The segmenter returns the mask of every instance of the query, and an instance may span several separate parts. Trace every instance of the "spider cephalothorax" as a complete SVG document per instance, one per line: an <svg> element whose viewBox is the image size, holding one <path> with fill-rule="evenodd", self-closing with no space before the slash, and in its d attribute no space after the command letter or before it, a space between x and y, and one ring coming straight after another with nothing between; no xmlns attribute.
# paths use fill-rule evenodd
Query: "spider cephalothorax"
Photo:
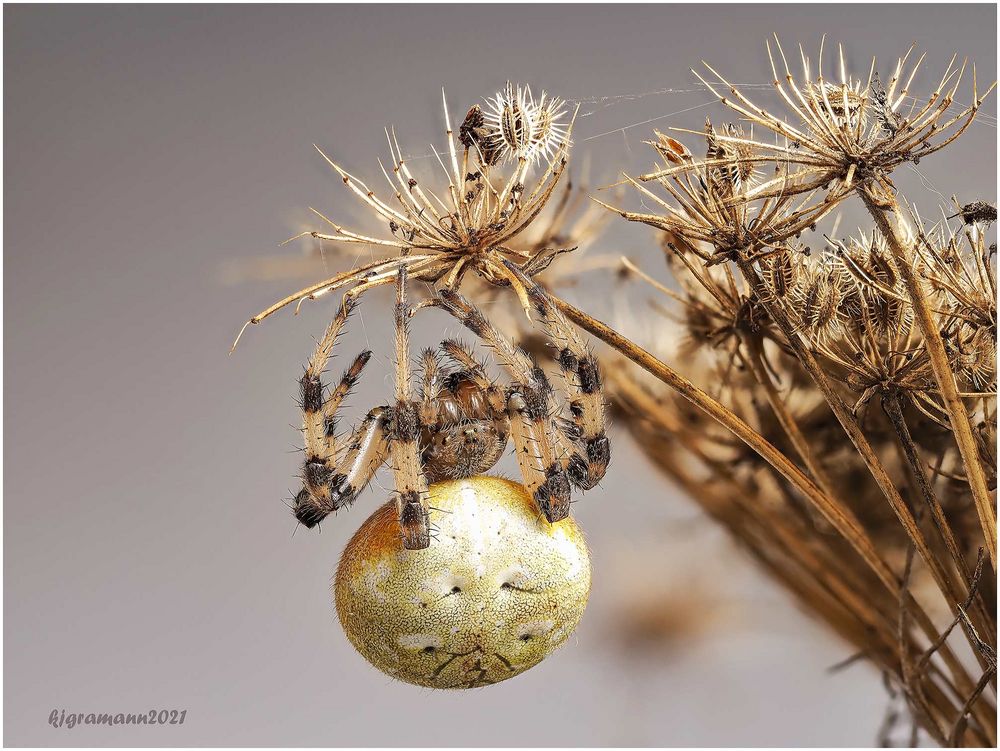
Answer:
<svg viewBox="0 0 1000 751"><path fill-rule="evenodd" d="M423 377L418 398L411 388L407 324L414 311L406 304L406 269L397 276L396 333L396 400L391 404L374 408L348 438L337 435L336 412L371 356L363 351L346 371L339 385L326 396L320 377L354 302L348 296L314 353L301 380L306 455L302 489L295 499L294 514L308 528L355 499L383 463L392 463L397 489L397 508L404 547L417 550L431 544L426 500L429 482L472 477L490 469L501 457L509 439L513 442L524 484L538 509L550 523L568 516L571 488L592 489L603 476L611 454L604 430L604 408L598 367L586 347L543 290L510 263L509 272L525 285L526 293L548 336L556 343L559 367L570 399L570 418L561 418L548 377L526 352L513 344L490 323L480 311L455 291L445 290L424 304L445 309L491 348L511 379L507 386L495 382L467 348L452 339L441 343L445 363L431 350L423 352Z"/></svg>
<svg viewBox="0 0 1000 751"><path fill-rule="evenodd" d="M428 423L422 426L420 442L422 463L429 482L475 476L492 468L502 455L508 441L509 421L505 413L498 413L483 386L472 374L484 372L459 342L448 340L441 343L441 350L462 369L443 371L437 353L429 349L423 353L425 389L432 391L425 401L425 413Z"/></svg>

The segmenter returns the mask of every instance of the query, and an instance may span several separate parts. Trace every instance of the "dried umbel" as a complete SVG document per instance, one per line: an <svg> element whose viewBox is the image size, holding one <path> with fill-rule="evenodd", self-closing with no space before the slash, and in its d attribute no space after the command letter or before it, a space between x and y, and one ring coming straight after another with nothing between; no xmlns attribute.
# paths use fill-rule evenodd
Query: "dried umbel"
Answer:
<svg viewBox="0 0 1000 751"><path fill-rule="evenodd" d="M570 254L577 258L586 253L613 220L613 216L591 200L586 164L579 172L582 181L569 166L554 193L529 225L506 243L516 257L538 259L534 267L539 269L563 255ZM233 284L252 280L263 281L314 279L324 276L331 266L339 263L350 264L357 258L357 245L317 239L298 254L290 256L287 251L253 258L229 259L220 270L223 281ZM392 246L370 246L364 255L373 262L382 261L398 255L399 249ZM465 283L484 288L494 285L481 277L465 275ZM548 279L552 279L553 270L549 269Z"/></svg>
<svg viewBox="0 0 1000 751"><path fill-rule="evenodd" d="M797 79L777 38L773 49L768 45L775 90L788 111L787 116L773 113L751 101L743 92L706 63L715 80L708 80L695 73L705 86L739 116L777 136L776 140L761 139L753 144L773 162L789 166L793 176L782 174L758 185L750 198L791 191L803 192L834 185L851 186L856 181L886 182L894 168L906 162L914 163L952 143L971 125L985 97L993 90L995 82L984 92L979 92L974 68L972 72L971 105L956 105L955 98L966 71L966 62L956 69L952 59L933 92L921 102L911 96L910 87L924 57L906 69L913 47L897 62L884 89L877 75L874 57L865 74L859 77L850 74L841 45L838 49L836 81L827 79L823 72L824 50L821 44L815 74L810 60L800 47L802 78Z"/></svg>
<svg viewBox="0 0 1000 751"><path fill-rule="evenodd" d="M997 323L996 244L987 245L984 233L957 229L949 226L946 220L926 230L921 228L915 240L915 251L921 266L920 273L929 285L935 305L955 319L980 328L991 329L995 336Z"/></svg>
<svg viewBox="0 0 1000 751"><path fill-rule="evenodd" d="M384 201L373 189L320 152L346 185L388 229L388 236L374 236L351 230L311 209L332 231L305 231L290 240L307 237L339 244L373 246L394 253L297 291L251 318L246 325L256 324L285 307L340 290L353 299L374 288L392 283L400 269L406 269L410 279L434 283L437 287L458 290L469 272L492 285L513 287L527 312L530 308L524 284L507 267L512 263L528 278L542 270L565 248L524 249L515 240L539 216L552 196L568 162L570 125L563 125L564 105L544 94L536 102L529 89L509 86L493 99L494 109L484 114L477 105L470 112L456 140L446 102L443 98L447 143L445 152L434 154L446 180L435 188L416 179L393 132L387 132L392 169L379 164L393 198ZM530 177L537 161L545 165L537 177Z"/></svg>
<svg viewBox="0 0 1000 751"><path fill-rule="evenodd" d="M729 125L725 128L728 135L719 134L708 122L704 135L708 157L697 161L684 143L657 131L657 140L648 142L664 161L655 170L636 179L626 175L625 179L661 210L660 214L625 211L603 204L630 221L641 222L664 230L674 238L676 246L710 264L737 259L756 260L774 251L777 246L811 228L834 209L848 194L838 190L821 195L816 191L801 195L791 190L762 196L758 188L762 178L755 166L768 159L757 152L756 142L743 136L739 127ZM647 188L643 183L656 183L662 190L662 195ZM774 171L791 180L783 165L777 164Z"/></svg>
<svg viewBox="0 0 1000 751"><path fill-rule="evenodd" d="M950 227L945 219L933 228L918 231L914 247L922 265L921 275L930 287L932 304L939 318L942 338L948 358L960 388L967 393L996 393L997 290L995 245L987 246L983 230L967 227L960 229ZM962 221L968 224L966 215L962 215ZM988 216L981 219L984 223L990 221Z"/></svg>
<svg viewBox="0 0 1000 751"><path fill-rule="evenodd" d="M778 44L774 87L789 115L775 115L753 102L709 66L717 81L702 81L741 119L770 137L706 123L704 138L704 159L672 136L657 132L651 144L662 162L647 174L627 179L650 210L614 212L660 230L666 265L676 282L668 287L628 260L629 277L647 281L666 296L652 305L651 316L671 315L681 322L680 345L646 344L659 359L581 313L571 316L623 354L608 370L607 390L647 455L729 529L780 580L878 666L909 708L914 723L939 744L995 744L995 703L986 693L996 674L995 560L996 532L996 304L995 245L985 238L996 214L988 200L966 202L930 228L895 190L890 172L944 148L969 127L983 102L973 75L971 105L954 104L965 67L949 65L933 93L921 103L908 93L918 63L904 74L909 53L899 60L883 88L872 64L865 77L851 77L841 52L837 83L826 80L802 53L804 80L797 83ZM859 197L875 226L843 240L825 227L832 210ZM706 391L672 371L665 359L678 360ZM629 360L657 376L659 382L641 376ZM944 631L936 623L947 615L953 620ZM800 235L817 230L809 244Z"/></svg>

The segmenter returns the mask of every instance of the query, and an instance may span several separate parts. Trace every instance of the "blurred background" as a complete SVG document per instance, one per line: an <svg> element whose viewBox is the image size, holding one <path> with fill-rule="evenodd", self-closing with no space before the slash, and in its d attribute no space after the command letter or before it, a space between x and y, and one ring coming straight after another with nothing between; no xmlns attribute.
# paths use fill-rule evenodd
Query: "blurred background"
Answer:
<svg viewBox="0 0 1000 751"><path fill-rule="evenodd" d="M298 529L282 500L294 494L298 469L296 379L333 306L325 299L250 329L232 358L228 349L244 319L318 276L275 278L252 261L284 252L291 268L313 245L277 243L315 224L306 211L312 205L346 225L381 233L310 145L316 142L349 170L378 187L388 124L417 163L444 141L439 89L446 88L453 118L512 79L581 103L573 154L574 170L586 164L594 191L653 161L642 140L669 124L700 128L707 113L723 117L688 69L704 58L737 83L770 83L764 40L772 33L815 52L824 32L865 72L873 52L884 70L915 40L929 60L911 90L926 94L955 50L978 62L980 82L996 77L996 8L990 5L708 6L6 6L4 10L5 116L5 299L4 712L6 745L870 745L892 705L877 673L862 662L831 672L851 651L797 608L688 500L667 484L623 434L613 432L614 461L602 485L573 507L593 546L594 590L586 617L568 646L520 678L485 689L446 694L392 682L357 656L338 627L327 587L345 540L390 492L386 476L318 534ZM903 177L925 192L927 209L959 187L973 198L995 196L995 105L942 160L930 159ZM356 317L338 352L373 346L376 356L351 402L354 416L390 396L392 369L386 298L372 297ZM152 709L188 709L184 726L54 729L49 712L140 712ZM638 258L658 251L646 229L616 221L597 249ZM628 306L609 289L581 301L595 315L613 318ZM415 346L458 330L442 317L440 329L422 333Z"/></svg>

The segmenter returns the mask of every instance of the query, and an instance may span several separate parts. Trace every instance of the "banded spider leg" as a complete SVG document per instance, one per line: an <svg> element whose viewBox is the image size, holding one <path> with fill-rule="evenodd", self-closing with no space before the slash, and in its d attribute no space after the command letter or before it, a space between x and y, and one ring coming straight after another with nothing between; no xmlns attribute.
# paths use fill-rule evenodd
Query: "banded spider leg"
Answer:
<svg viewBox="0 0 1000 751"><path fill-rule="evenodd" d="M575 421L571 430L565 430L558 419L551 385L544 372L525 351L516 346L492 325L477 307L452 290L441 290L438 303L490 347L513 381L506 393L506 409L510 421L511 435L523 480L539 509L551 523L564 518L569 514L571 483L583 488L593 487L603 475L609 456L608 444L604 432L600 382L594 362L575 333L547 301L546 329L561 348L560 365L571 386L576 392L570 405ZM545 293L531 283L529 288L536 297Z"/></svg>
<svg viewBox="0 0 1000 751"><path fill-rule="evenodd" d="M337 436L337 410L358 379L372 352L365 351L358 355L335 389L325 398L321 374L329 360L335 343L356 303L355 297L346 296L340 310L318 344L301 380L303 423L306 456L303 474L303 488L295 498L294 515L305 527L313 527L332 512L351 503L370 481L379 467L391 457L397 492L396 498L404 547L408 549L427 548L430 540L427 506L427 482L422 471L419 444L422 405L412 398L408 346L408 320L410 313L405 294L406 270L402 267L397 275L395 316L396 336L396 400L392 406L384 405L371 410L346 441Z"/></svg>
<svg viewBox="0 0 1000 751"><path fill-rule="evenodd" d="M356 304L355 298L346 297L338 313L328 327L310 359L300 382L303 416L304 451L303 487L294 500L294 515L306 527L312 528L332 512L352 502L365 487L388 455L388 430L389 410L385 407L378 407L370 411L359 426L345 440L337 435L337 410L356 383L372 354L366 350L359 354L345 372L336 388L326 397L321 376L330 358L334 345Z"/></svg>
<svg viewBox="0 0 1000 751"><path fill-rule="evenodd" d="M427 503L428 485L422 468L419 442L422 424L421 418L422 404L413 399L409 358L408 320L412 312L406 301L406 269L401 268L397 277L395 315L396 347L396 399L389 428L391 456L396 489L396 499L403 544L406 549L423 549L430 545L430 534Z"/></svg>
<svg viewBox="0 0 1000 751"><path fill-rule="evenodd" d="M570 410L574 425L572 430L563 431L561 435L570 439L572 452L568 464L569 476L574 485L585 490L595 487L603 477L610 461L610 443L605 431L605 407L600 373L595 359L576 330L552 302L545 290L531 279L515 264L503 261L510 271L523 285L544 329L558 351L556 358L570 399Z"/></svg>

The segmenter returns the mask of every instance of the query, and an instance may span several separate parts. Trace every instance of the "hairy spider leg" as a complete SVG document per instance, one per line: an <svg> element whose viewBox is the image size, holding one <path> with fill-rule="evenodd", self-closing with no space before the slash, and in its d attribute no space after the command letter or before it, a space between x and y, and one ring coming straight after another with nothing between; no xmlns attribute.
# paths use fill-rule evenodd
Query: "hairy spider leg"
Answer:
<svg viewBox="0 0 1000 751"><path fill-rule="evenodd" d="M337 411L359 378L371 355L370 351L361 352L344 373L338 385L325 398L322 376L337 340L356 303L348 298L344 302L316 347L300 380L303 416L303 429L305 458L303 469L303 487L295 499L294 514L306 527L313 527L330 513L351 502L367 483L387 454L385 431L385 408L373 409L346 443L346 452L342 461L337 462L337 457L345 446L337 437Z"/></svg>
<svg viewBox="0 0 1000 751"><path fill-rule="evenodd" d="M441 349L449 359L462 369L449 375L451 390L456 391L459 384L466 381L473 383L486 397L489 404L498 416L506 414L506 398L504 392L486 372L484 364L477 359L467 346L458 340L448 339L441 342Z"/></svg>
<svg viewBox="0 0 1000 751"><path fill-rule="evenodd" d="M425 425L433 424L436 420L438 412L438 402L437 397L442 373L439 361L434 348L426 348L421 353L422 377L420 391L420 420Z"/></svg>
<svg viewBox="0 0 1000 751"><path fill-rule="evenodd" d="M460 394L464 383L470 383L475 387L477 394L483 395L492 415L492 421L502 444L506 445L510 432L510 422L507 412L506 395L503 389L487 374L484 364L477 359L468 347L461 342L454 339L446 339L441 344L441 349L449 359L458 365L461 369L449 375L449 390L456 395ZM483 410L473 409L477 413Z"/></svg>
<svg viewBox="0 0 1000 751"><path fill-rule="evenodd" d="M390 450L396 487L396 499L403 544L406 549L423 549L430 545L430 536L427 503L427 481L421 465L419 441L421 430L420 405L412 397L408 339L408 321L411 311L407 304L405 291L407 277L405 268L400 268L396 283L397 299L395 308L396 354L396 399L390 425Z"/></svg>
<svg viewBox="0 0 1000 751"><path fill-rule="evenodd" d="M448 290L441 290L442 306L485 343L494 350L499 361L508 371L513 383L507 394L506 408L510 422L511 436L523 479L538 508L551 523L565 518L569 513L571 487L565 466L550 437L554 433L552 388L545 375L528 354L513 344L492 325L479 310L458 293Z"/></svg>
<svg viewBox="0 0 1000 751"><path fill-rule="evenodd" d="M505 262L512 273L525 285L530 299L544 329L558 350L556 358L568 392L573 423L571 429L561 431L573 447L567 465L570 480L581 489L591 489L603 478L610 460L610 443L605 431L605 409L601 378L596 360L577 332L554 305L543 288L533 282L516 265Z"/></svg>
<svg viewBox="0 0 1000 751"><path fill-rule="evenodd" d="M327 495L318 497L310 491L310 485L307 481L295 500L295 516L306 527L313 527L329 514L350 503L365 489L379 467L389 458L389 434L392 410L385 405L371 410L350 436L344 457L330 469L325 465L318 465L310 469L307 464L307 477L311 470L318 475L312 479L324 485L329 491Z"/></svg>

